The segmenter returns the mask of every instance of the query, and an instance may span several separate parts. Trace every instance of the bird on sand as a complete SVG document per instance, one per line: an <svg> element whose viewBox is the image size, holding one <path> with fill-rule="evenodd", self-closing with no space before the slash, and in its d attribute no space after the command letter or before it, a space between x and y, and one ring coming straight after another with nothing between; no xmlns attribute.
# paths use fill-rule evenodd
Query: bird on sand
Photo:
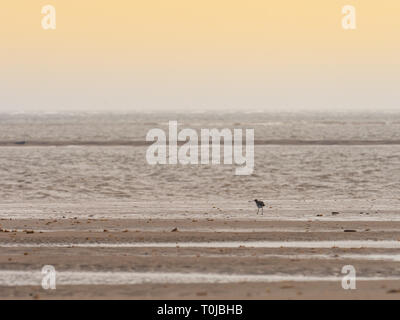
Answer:
<svg viewBox="0 0 400 320"><path fill-rule="evenodd" d="M265 206L264 202L256 199L254 201L256 204L258 209L257 211L257 215L259 212L260 207L262 211L261 215L262 213L263 215L263 207Z"/></svg>

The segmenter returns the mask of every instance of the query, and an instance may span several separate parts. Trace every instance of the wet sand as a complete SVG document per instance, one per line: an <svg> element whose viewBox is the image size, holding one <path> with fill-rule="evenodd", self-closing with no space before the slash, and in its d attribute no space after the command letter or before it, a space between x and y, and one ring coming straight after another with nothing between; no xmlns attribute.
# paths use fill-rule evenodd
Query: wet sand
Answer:
<svg viewBox="0 0 400 320"><path fill-rule="evenodd" d="M343 290L338 284L330 282L296 282L262 283L202 284L150 284L109 286L103 285L57 286L56 290L44 290L35 286L4 287L0 285L0 299L7 299L130 299L150 300L157 299L180 300L234 299L247 300L267 300L288 299L292 300L303 299L315 299L319 300L330 299L340 300L345 299L381 299L396 300L400 298L400 281L359 281L356 290Z"/></svg>
<svg viewBox="0 0 400 320"><path fill-rule="evenodd" d="M265 216L226 219L208 218L165 219L159 218L131 219L100 219L65 216L65 218L47 219L16 219L3 217L0 221L0 299L7 299L86 299L278 299L400 299L400 221L381 221L336 219L323 221L320 217L303 221L287 220L270 220ZM57 290L45 290L41 288L40 271L44 265L53 265L57 272ZM346 265L354 265L358 280L356 290L344 290L341 285L342 269ZM15 273L12 277L8 277L8 272ZM29 278L29 272L36 274Z"/></svg>

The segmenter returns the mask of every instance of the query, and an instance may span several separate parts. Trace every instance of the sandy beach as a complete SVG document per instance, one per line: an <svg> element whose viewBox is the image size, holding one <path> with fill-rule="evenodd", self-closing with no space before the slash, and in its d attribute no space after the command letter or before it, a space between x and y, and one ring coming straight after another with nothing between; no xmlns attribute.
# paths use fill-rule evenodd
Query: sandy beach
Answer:
<svg viewBox="0 0 400 320"><path fill-rule="evenodd" d="M352 211L312 210L296 209L303 212L305 218L295 220L291 218L292 214L279 209L281 220L275 220L273 214L255 215L254 210L231 212L230 218L220 219L226 212L212 214L212 210L202 217L168 219L161 214L147 214L140 218L101 218L82 209L78 212L71 209L77 204L59 205L55 217L44 219L27 219L23 213L20 218L6 218L4 213L10 211L11 204L0 206L1 227L0 238L0 299L104 299L333 299L400 299L400 221L390 220L395 211L378 209L379 213L359 212L360 218L355 222ZM44 290L41 286L41 268L45 265L53 265L57 273L57 290ZM357 290L343 290L341 268L346 265L353 265L357 272ZM112 211L110 204L98 204L97 210ZM30 203L25 206L39 211L40 204ZM138 204L134 212L142 212Z"/></svg>

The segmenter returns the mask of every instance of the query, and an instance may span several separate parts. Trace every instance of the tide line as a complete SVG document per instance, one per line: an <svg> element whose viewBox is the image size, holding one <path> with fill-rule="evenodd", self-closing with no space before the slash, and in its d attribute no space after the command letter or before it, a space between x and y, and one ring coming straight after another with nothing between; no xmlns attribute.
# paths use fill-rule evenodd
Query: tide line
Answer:
<svg viewBox="0 0 400 320"><path fill-rule="evenodd" d="M368 240L339 240L337 241L221 241L199 242L143 242L121 243L36 243L21 243L0 243L0 247L6 248L25 247L35 248L40 247L50 248L55 247L66 248L64 247L87 248L91 248L95 247L104 248L144 248L148 247L165 248L172 248L176 247L187 248L400 248L400 241L390 240L382 240L378 241Z"/></svg>
<svg viewBox="0 0 400 320"><path fill-rule="evenodd" d="M208 283L218 283L263 282L280 282L284 281L301 282L313 282L317 281L342 282L342 276L317 276L297 274L292 275L286 274L263 274L259 275L253 274L228 274L206 273L168 273L134 272L97 272L75 271L55 271L55 279L57 285L129 285L150 283L171 284ZM22 271L0 270L0 286L41 286L44 275L39 271ZM393 281L400 280L400 277L357 277L357 281L374 281L389 280Z"/></svg>

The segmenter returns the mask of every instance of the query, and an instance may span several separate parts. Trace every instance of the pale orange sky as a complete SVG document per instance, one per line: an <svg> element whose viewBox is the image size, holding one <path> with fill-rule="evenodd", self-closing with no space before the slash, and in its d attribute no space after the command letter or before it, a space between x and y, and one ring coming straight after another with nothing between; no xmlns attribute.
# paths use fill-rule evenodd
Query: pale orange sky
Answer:
<svg viewBox="0 0 400 320"><path fill-rule="evenodd" d="M112 1L98 0L3 0L0 5L0 111L58 111L81 110L86 111L109 110L129 111L142 110L311 110L370 110L397 109L400 105L400 1L396 0L323 0L282 0L278 1L258 0L201 0L116 0ZM57 30L43 30L41 26L41 7L48 4L54 5L57 13ZM357 30L343 30L341 24L343 5L355 5L357 17Z"/></svg>

